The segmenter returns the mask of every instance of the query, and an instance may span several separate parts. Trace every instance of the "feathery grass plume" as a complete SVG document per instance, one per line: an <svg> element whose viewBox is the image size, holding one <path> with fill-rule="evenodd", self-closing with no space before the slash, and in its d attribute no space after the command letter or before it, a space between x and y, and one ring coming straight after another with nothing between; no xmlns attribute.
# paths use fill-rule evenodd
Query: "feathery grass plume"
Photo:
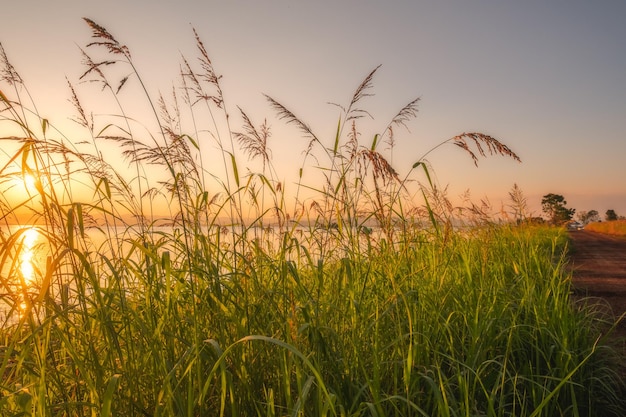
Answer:
<svg viewBox="0 0 626 417"><path fill-rule="evenodd" d="M193 28L193 31L196 42L196 46L200 53L199 61L203 72L199 75L203 79L210 85L214 87L216 92L214 95L203 95L203 99L211 100L218 108L223 108L224 104L224 96L219 81L221 77L216 74L211 60L206 49L195 28Z"/></svg>
<svg viewBox="0 0 626 417"><path fill-rule="evenodd" d="M408 131L408 122L416 118L418 114L418 104L421 98L416 98L403 107L391 120L390 125L404 126Z"/></svg>
<svg viewBox="0 0 626 417"><path fill-rule="evenodd" d="M23 81L19 74L9 60L5 50L1 42L0 44L0 80L6 82L10 86L14 87L18 84L23 84Z"/></svg>
<svg viewBox="0 0 626 417"><path fill-rule="evenodd" d="M272 156L268 141L271 136L271 130L266 118L259 127L255 127L248 114L238 107L243 121L243 132L233 132L233 136L238 142L243 153L247 153L249 160L261 159L261 173L250 173L249 191L253 199L254 206L257 210L257 214L252 215L258 219L260 227L263 227L265 214L272 212L282 233L286 224L285 201L285 195L282 183L277 180L278 174L272 162ZM269 201L272 207L265 207Z"/></svg>
<svg viewBox="0 0 626 417"><path fill-rule="evenodd" d="M86 68L79 78L79 80L84 80L89 82L98 83L102 85L102 90L110 87L108 80L101 68L101 67L115 64L115 61L107 60L109 61L101 61L96 63L82 48L80 49L82 56L82 63ZM95 78L87 78L93 73L95 74Z"/></svg>
<svg viewBox="0 0 626 417"><path fill-rule="evenodd" d="M375 74L382 65L379 65L375 68L368 74L357 88L348 107L346 111L346 121L357 119L366 116L372 116L366 110L356 107L359 101L366 97L373 96L366 91L372 88L372 84L373 78Z"/></svg>
<svg viewBox="0 0 626 417"><path fill-rule="evenodd" d="M328 157L329 167L320 167L319 172L324 179L323 186L311 188L323 196L324 200L323 211L331 216L325 220L330 224L336 223L333 219L334 213L339 217L343 213L351 213L346 217L347 224L352 225L356 218L355 214L359 209L358 200L354 199L354 194L360 195L363 186L362 179L355 177L357 167L361 166L361 173L366 172L369 159L374 159L376 175L384 173L378 169L385 167L379 163L383 155L363 159L359 161L353 157L359 152L358 135L356 127L356 120L370 113L356 106L363 98L371 96L367 91L371 88L374 75L380 66L378 66L368 74L356 89L347 108L334 104L341 109L342 113L337 126L337 131L333 145L329 147L324 146L315 135L307 124L305 123L292 112L272 98L266 95L268 100L280 119L285 120L287 124L295 124L304 135L310 139L300 173L301 181L306 159L310 154L317 159L313 151L314 145L319 144L322 152ZM352 121L346 144L342 144L344 127L348 121ZM299 181L296 193L296 205L303 184ZM340 149L347 149L348 155L341 154ZM341 225L344 219L337 218L337 224ZM375 148L375 142L372 146L372 152ZM356 182L353 187L352 182L353 178ZM340 231L344 229L340 227Z"/></svg>
<svg viewBox="0 0 626 417"><path fill-rule="evenodd" d="M120 43L103 27L88 18L82 18L92 30L92 38L97 39L86 46L103 46L111 53L124 55L128 59L130 59L130 51L126 46Z"/></svg>
<svg viewBox="0 0 626 417"><path fill-rule="evenodd" d="M509 157L520 163L521 161L520 157L507 146L491 136L485 134L474 132L469 133L463 133L438 143L423 154L413 166L412 169L418 168L428 155L444 145L451 143L459 147L467 152L476 166L478 162L478 157L469 144L474 144L479 155L483 157L490 155L497 155ZM484 148L486 146L486 152Z"/></svg>
<svg viewBox="0 0 626 417"><path fill-rule="evenodd" d="M118 83L117 88L113 87L103 69L104 67L116 65L121 61L131 67L131 74L136 75L148 100L149 105L159 124L158 116L152 102L134 65L128 48L120 43L103 27L88 18L82 18L92 30L92 38L97 39L87 44L87 47L104 47L107 52L114 56L122 56L122 60L114 59L102 60L97 62L81 47L82 64L86 69L78 80L99 84L102 91L108 90L117 105L119 113L118 118L124 126L120 126L113 123L107 125L96 133L92 132L95 147L95 139L101 139L125 142L126 148L123 152L123 156L128 158L135 170L137 195L133 198L139 204L139 212L131 211L135 216L135 220L142 230L147 229L144 207L145 202L143 197L152 186L140 163L141 157L140 152L145 152L148 147L136 140L131 124L132 119L127 115L118 95L129 78L130 74L123 77ZM118 129L121 133L108 133L114 129ZM158 149L158 142L154 144ZM167 160L162 161L167 165Z"/></svg>
<svg viewBox="0 0 626 417"><path fill-rule="evenodd" d="M529 213L528 206L528 201L521 188L515 183L512 188L509 192L509 204L507 205L510 209L513 217L516 223L519 224L531 217L531 213Z"/></svg>
<svg viewBox="0 0 626 417"><path fill-rule="evenodd" d="M238 106L239 110L244 122L243 127L245 133L237 132L234 133L234 137L240 144L242 150L248 154L250 159L253 159L259 157L261 158L264 171L271 158L271 151L268 147L268 140L271 135L269 126L265 119L259 130L256 128L246 113Z"/></svg>
<svg viewBox="0 0 626 417"><path fill-rule="evenodd" d="M79 99L75 89L72 83L66 78L67 83L70 90L71 96L70 102L71 102L74 108L78 112L78 117L74 117L73 120L78 124L89 131L91 133L93 133L94 125L93 114L87 115L84 108L81 103ZM76 143L80 145L80 142ZM95 144L95 140L93 143Z"/></svg>
<svg viewBox="0 0 626 417"><path fill-rule="evenodd" d="M224 100L224 96L220 82L221 76L217 75L206 48L195 28L193 29L196 47L200 55L198 59L200 66L200 71L196 72L185 57L182 58L181 71L186 97L195 97L190 102L192 114L195 123L196 117L193 113L195 105L201 102L205 104L208 115L208 119L212 124L212 129L208 132L219 148L224 172L224 176L218 180L226 193L231 196L227 200L230 212L232 228L238 224L240 225L244 223L242 202L240 193L236 192L241 186L234 135L231 125L230 118ZM213 106L221 111L221 119L214 110Z"/></svg>
<svg viewBox="0 0 626 417"><path fill-rule="evenodd" d="M516 161L521 162L521 160L510 148L491 136L481 133L472 132L468 133L463 133L452 138L452 142L456 145L468 152L477 167L478 160L477 155L472 150L468 142L468 140L473 143L480 156L493 155L498 155L510 157Z"/></svg>
<svg viewBox="0 0 626 417"><path fill-rule="evenodd" d="M172 105L171 110L162 94L159 94L158 106L160 110L160 114L166 132L170 137L181 133L181 110L178 101L178 96L176 92L176 89L173 85L171 95Z"/></svg>
<svg viewBox="0 0 626 417"><path fill-rule="evenodd" d="M269 102L271 107L276 111L277 115L280 120L284 120L288 124L294 124L310 141L308 147L309 150L311 150L314 142L321 143L310 127L293 113L284 106L269 95L264 95Z"/></svg>
<svg viewBox="0 0 626 417"><path fill-rule="evenodd" d="M205 93L199 77L195 72L186 58L182 55L181 60L182 60L180 73L184 91L189 103L192 107L200 101L210 101L216 103L209 94ZM192 95L195 99L191 99Z"/></svg>
<svg viewBox="0 0 626 417"><path fill-rule="evenodd" d="M389 159L391 164L393 164L393 153L395 146L394 132L393 127L398 126L404 127L409 132L408 122L416 118L418 114L418 104L421 99L419 97L406 104L392 119L390 123L385 130L382 135L385 139L391 154Z"/></svg>
<svg viewBox="0 0 626 417"><path fill-rule="evenodd" d="M279 102L267 94L263 94L271 107L276 113L279 119L284 121L288 124L293 124L303 134L305 139L309 140L299 170L294 200L294 204L293 209L294 217L300 219L306 211L305 202L301 201L300 197L302 190L308 188L303 182L303 175L310 156L318 163L317 156L313 153L315 144L319 144L329 157L328 149L327 151L309 126Z"/></svg>
<svg viewBox="0 0 626 417"><path fill-rule="evenodd" d="M97 40L87 44L87 47L98 46L104 47L110 53L114 55L122 55L129 64L134 67L132 64L132 59L129 48L127 46L120 43L103 27L88 18L82 18L92 30L92 38ZM86 72L80 77L83 78L91 72L97 72L101 81L107 84L106 79L100 70L101 66L113 65L116 61L103 61L96 63L92 61L90 57L85 54L83 54L87 68ZM115 92L119 93L123 86L129 80L130 75L125 75L119 82Z"/></svg>

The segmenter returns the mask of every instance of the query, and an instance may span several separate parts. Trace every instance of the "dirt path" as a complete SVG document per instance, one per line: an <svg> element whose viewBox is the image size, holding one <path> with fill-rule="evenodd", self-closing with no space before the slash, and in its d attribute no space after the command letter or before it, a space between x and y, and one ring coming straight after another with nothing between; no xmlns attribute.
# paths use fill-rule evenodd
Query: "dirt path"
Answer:
<svg viewBox="0 0 626 417"><path fill-rule="evenodd" d="M570 234L572 245L570 264L573 269L573 283L577 296L583 296L600 297L608 302L611 306L615 315L619 316L626 311L626 238L613 236L587 231L572 231Z"/></svg>
<svg viewBox="0 0 626 417"><path fill-rule="evenodd" d="M616 319L626 312L626 237L617 237L584 230L569 232L572 245L569 265L572 269L572 281L574 289L574 299L582 299L593 302L597 301L598 308L605 310ZM626 318L620 322L615 330L611 335L611 339L618 355L626 359ZM615 364L617 371L622 377L622 381L626 381L626 361L618 360Z"/></svg>
<svg viewBox="0 0 626 417"><path fill-rule="evenodd" d="M582 299L593 302L597 301L597 307L611 315L616 319L626 312L626 237L617 237L589 231L572 231L570 234L572 245L570 253L570 266L573 272L572 279L574 290L574 299ZM626 319L625 317L611 334L611 341L617 352L624 359L615 364L618 368L617 372L622 375L622 380L626 382Z"/></svg>

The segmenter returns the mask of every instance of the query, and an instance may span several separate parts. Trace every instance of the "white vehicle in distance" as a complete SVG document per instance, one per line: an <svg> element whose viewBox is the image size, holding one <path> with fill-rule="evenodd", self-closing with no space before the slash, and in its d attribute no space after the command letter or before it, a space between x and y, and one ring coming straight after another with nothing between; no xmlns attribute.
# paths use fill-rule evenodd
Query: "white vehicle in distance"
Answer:
<svg viewBox="0 0 626 417"><path fill-rule="evenodd" d="M574 221L567 224L567 229L570 230L574 231L577 230L582 230L584 229L584 225L582 223Z"/></svg>

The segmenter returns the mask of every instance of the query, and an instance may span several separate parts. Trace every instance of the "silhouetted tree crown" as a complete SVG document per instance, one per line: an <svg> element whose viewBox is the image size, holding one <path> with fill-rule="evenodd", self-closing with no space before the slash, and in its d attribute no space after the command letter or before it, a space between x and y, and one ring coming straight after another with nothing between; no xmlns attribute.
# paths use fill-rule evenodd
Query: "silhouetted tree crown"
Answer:
<svg viewBox="0 0 626 417"><path fill-rule="evenodd" d="M606 221L613 221L618 220L618 216L616 212L612 209L610 209L606 211L605 216Z"/></svg>
<svg viewBox="0 0 626 417"><path fill-rule="evenodd" d="M550 193L543 196L541 204L542 204L542 209L548 218L549 222L556 225L564 223L572 219L576 209L566 207L567 202L562 195Z"/></svg>

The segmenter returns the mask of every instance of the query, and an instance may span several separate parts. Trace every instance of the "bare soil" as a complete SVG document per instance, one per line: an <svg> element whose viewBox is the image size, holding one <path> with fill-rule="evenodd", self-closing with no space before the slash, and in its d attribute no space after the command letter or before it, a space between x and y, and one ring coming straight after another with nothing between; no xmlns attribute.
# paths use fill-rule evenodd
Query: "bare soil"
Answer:
<svg viewBox="0 0 626 417"><path fill-rule="evenodd" d="M574 292L574 301L591 303L600 311L607 314L613 323L626 313L626 236L614 236L583 230L583 231L570 231L571 247L569 264L572 269L572 280ZM618 322L614 331L610 334L611 342L623 360L617 365L626 383L626 316Z"/></svg>
<svg viewBox="0 0 626 417"><path fill-rule="evenodd" d="M616 318L626 312L626 237L608 235L584 230L570 232L572 247L570 253L570 265L572 269L574 290L577 297L596 297L605 301L611 308L613 313ZM626 331L626 321L621 328Z"/></svg>

